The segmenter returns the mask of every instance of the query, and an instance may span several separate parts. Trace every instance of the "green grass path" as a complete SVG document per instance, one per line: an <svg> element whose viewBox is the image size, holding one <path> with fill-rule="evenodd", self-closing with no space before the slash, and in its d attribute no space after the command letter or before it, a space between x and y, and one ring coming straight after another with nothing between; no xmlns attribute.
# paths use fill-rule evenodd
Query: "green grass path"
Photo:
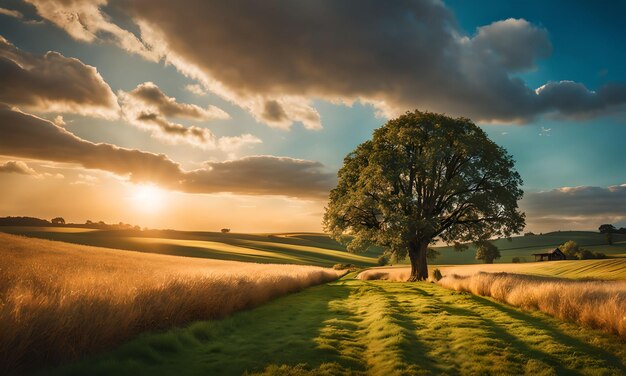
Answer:
<svg viewBox="0 0 626 376"><path fill-rule="evenodd" d="M481 297L450 291L429 283L396 283L380 281L363 281L344 278L337 282L315 287L274 301L253 310L240 313L222 321L202 322L164 333L145 335L122 346L110 353L56 370L56 374L123 375L239 375L245 372L254 373L293 375L307 374L324 375L350 374L390 375L435 374L529 374L537 375L626 374L626 346L614 336L565 323L536 312L525 312Z"/></svg>

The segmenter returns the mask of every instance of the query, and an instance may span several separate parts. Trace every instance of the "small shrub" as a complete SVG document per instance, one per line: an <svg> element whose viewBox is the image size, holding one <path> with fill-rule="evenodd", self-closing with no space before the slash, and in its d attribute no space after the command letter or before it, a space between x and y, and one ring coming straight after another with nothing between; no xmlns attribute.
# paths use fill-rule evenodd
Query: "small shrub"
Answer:
<svg viewBox="0 0 626 376"><path fill-rule="evenodd" d="M230 233L231 230L228 228L223 228L219 231L221 231L221 233L226 234L226 233Z"/></svg>
<svg viewBox="0 0 626 376"><path fill-rule="evenodd" d="M437 268L436 267L433 271L433 277L435 281L439 281L440 280L443 278L441 271Z"/></svg>
<svg viewBox="0 0 626 376"><path fill-rule="evenodd" d="M579 251L578 255L579 259L583 260L596 258L593 252L590 251L586 249L583 249Z"/></svg>
<svg viewBox="0 0 626 376"><path fill-rule="evenodd" d="M387 256L383 255L382 255L378 258L377 263L378 266L383 266L387 265L389 260L388 260Z"/></svg>
<svg viewBox="0 0 626 376"><path fill-rule="evenodd" d="M607 258L606 254L605 254L601 252L596 252L595 254L595 258L598 259L605 259Z"/></svg>
<svg viewBox="0 0 626 376"><path fill-rule="evenodd" d="M338 270L356 269L355 265L351 264L347 263L349 264L338 263L338 264L333 265L333 269Z"/></svg>
<svg viewBox="0 0 626 376"><path fill-rule="evenodd" d="M512 259L512 263L521 263L521 261L520 257L513 257Z"/></svg>

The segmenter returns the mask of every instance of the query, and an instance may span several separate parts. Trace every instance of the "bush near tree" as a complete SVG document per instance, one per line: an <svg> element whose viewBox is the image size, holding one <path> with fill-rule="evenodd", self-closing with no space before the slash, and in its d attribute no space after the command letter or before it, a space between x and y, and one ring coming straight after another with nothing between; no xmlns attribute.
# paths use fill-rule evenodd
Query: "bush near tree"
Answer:
<svg viewBox="0 0 626 376"><path fill-rule="evenodd" d="M383 266L387 265L389 260L387 256L383 255L381 255L377 260L377 265L379 266Z"/></svg>
<svg viewBox="0 0 626 376"><path fill-rule="evenodd" d="M480 240L482 241L475 242L476 248L476 259L482 261L487 264L492 264L495 259L499 259L501 256L500 252L497 246L490 242L485 240Z"/></svg>
<svg viewBox="0 0 626 376"><path fill-rule="evenodd" d="M574 240L570 240L560 246L559 247L563 253L567 256L568 259L578 259L582 260L589 259L603 259L608 257L604 253L598 252L593 252L587 249L581 248Z"/></svg>

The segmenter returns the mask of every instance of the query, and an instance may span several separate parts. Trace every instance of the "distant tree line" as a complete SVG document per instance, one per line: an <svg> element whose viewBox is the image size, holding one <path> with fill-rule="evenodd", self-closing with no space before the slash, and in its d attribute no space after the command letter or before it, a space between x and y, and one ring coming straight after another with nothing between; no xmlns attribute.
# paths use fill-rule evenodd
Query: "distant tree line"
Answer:
<svg viewBox="0 0 626 376"><path fill-rule="evenodd" d="M50 226L52 223L46 220L33 217L12 217L0 217L0 226Z"/></svg>
<svg viewBox="0 0 626 376"><path fill-rule="evenodd" d="M108 230L141 230L140 226L128 224L121 222L117 224L108 224L102 221L94 222L96 221L87 220L84 224L70 223L66 223L65 219L61 217L56 217L50 220L42 219L34 217L21 216L13 217L9 216L7 217L0 217L0 226L37 226L60 227L73 227L88 228Z"/></svg>

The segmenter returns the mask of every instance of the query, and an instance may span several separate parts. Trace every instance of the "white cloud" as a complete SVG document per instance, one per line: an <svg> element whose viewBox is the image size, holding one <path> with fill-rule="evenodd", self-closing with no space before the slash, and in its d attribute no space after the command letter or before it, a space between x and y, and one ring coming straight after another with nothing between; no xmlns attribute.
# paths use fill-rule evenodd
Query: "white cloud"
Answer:
<svg viewBox="0 0 626 376"><path fill-rule="evenodd" d="M203 96L207 95L207 93L201 85L197 84L190 84L185 86L185 89L190 92L199 96Z"/></svg>

